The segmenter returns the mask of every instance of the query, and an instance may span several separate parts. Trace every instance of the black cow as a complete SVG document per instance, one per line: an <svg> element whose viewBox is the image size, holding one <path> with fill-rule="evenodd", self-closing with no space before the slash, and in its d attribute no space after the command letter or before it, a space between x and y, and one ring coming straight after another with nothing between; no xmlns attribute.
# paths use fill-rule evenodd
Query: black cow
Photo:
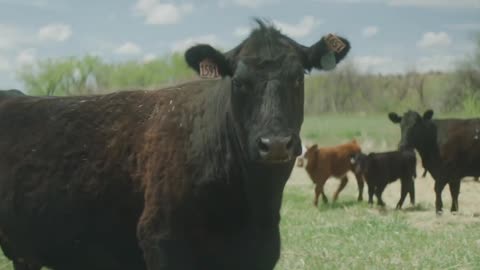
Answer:
<svg viewBox="0 0 480 270"><path fill-rule="evenodd" d="M452 199L451 212L458 211L458 197L460 190L460 179L467 176L480 176L480 119L440 119L432 120L433 114L433 110L427 110L422 116L417 112L409 110L402 117L394 113L389 113L389 118L393 123L400 124L401 132L401 140L399 144L399 149L411 148L415 148L419 153L422 159L422 164L430 173L435 181L435 186L436 200L435 204L437 214L441 214L443 205L441 195L444 188L448 182Z"/></svg>
<svg viewBox="0 0 480 270"><path fill-rule="evenodd" d="M371 153L367 155L360 153L354 156L351 161L357 174L363 175L368 186L369 204L373 204L373 195L375 194L377 198L377 204L381 206L385 206L385 204L381 197L384 190L387 185L399 179L401 180L401 197L397 204L396 208L400 210L408 192L412 206L415 204L415 198L414 179L416 176L416 159L414 151L405 150L407 151L394 151L379 153Z"/></svg>
<svg viewBox="0 0 480 270"><path fill-rule="evenodd" d="M296 158L301 152L299 133L303 121L304 87L304 72L314 69L332 69L349 51L349 42L341 37L329 36L321 39L311 47L302 46L265 23L258 20L259 26L239 45L227 53L221 53L208 45L197 45L187 50L185 57L190 67L211 76L219 74L221 78L196 81L154 91L129 91L97 96L0 98L0 241L5 254L14 261L15 269L38 270L42 266L58 269L132 270L205 269L273 269L280 255L279 221L283 190Z"/></svg>

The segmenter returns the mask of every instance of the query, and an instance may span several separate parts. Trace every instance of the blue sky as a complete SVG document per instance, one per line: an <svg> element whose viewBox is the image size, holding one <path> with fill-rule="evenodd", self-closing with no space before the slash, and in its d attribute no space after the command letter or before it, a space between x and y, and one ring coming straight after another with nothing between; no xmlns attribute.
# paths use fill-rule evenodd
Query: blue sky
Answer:
<svg viewBox="0 0 480 270"><path fill-rule="evenodd" d="M414 69L420 71L452 69L457 62L473 51L473 32L480 32L480 0L299 0L291 1L269 0L189 0L179 1L157 0L114 0L94 1L90 0L74 1L48 0L0 0L0 89L23 86L16 80L15 72L20 66L30 64L39 59L96 54L110 61L136 60L145 61L176 51L181 51L190 45L200 42L207 42L220 48L228 49L239 43L253 25L251 18L256 16L269 19L277 24L282 31L304 45L310 45L329 32L337 33L349 39L353 45L349 59L365 72L395 73Z"/></svg>

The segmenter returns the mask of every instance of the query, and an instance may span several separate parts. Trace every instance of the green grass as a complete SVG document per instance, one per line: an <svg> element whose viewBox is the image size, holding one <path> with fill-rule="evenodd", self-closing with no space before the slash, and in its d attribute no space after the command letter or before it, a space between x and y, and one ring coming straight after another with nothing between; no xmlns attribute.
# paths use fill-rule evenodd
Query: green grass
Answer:
<svg viewBox="0 0 480 270"><path fill-rule="evenodd" d="M336 203L327 206L313 207L311 203L311 190L294 186L287 186L285 193L282 215L281 229L282 235L282 255L276 270L315 269L480 269L480 231L477 225L467 225L463 227L449 226L431 231L415 228L407 222L408 211L388 211L383 215L369 208L366 203L357 203L354 198L343 197Z"/></svg>
<svg viewBox="0 0 480 270"><path fill-rule="evenodd" d="M370 140L380 143L384 141L388 145L394 145L399 142L400 134L399 126L392 123L388 118L387 114L365 115L348 115L336 114L334 115L328 114L320 116L309 116L305 117L301 132L302 138L309 143L316 142L323 146L341 143L347 140L356 139L361 141Z"/></svg>

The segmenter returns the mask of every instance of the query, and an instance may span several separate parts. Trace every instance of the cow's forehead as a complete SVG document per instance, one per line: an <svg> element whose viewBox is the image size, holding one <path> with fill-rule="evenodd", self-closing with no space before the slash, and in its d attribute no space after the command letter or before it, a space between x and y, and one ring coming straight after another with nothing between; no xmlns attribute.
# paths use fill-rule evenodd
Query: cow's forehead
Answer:
<svg viewBox="0 0 480 270"><path fill-rule="evenodd" d="M412 111L408 111L404 114L403 119L409 122L412 121L416 121L420 116L418 112Z"/></svg>
<svg viewBox="0 0 480 270"><path fill-rule="evenodd" d="M414 126L419 119L421 119L420 115L417 112L409 110L403 115L400 125L402 129L409 129Z"/></svg>
<svg viewBox="0 0 480 270"><path fill-rule="evenodd" d="M285 36L276 29L272 28L260 28L253 31L249 37L242 42L241 48L238 55L241 56L252 56L270 58L276 57L280 55L297 53L299 49L298 45L292 40Z"/></svg>
<svg viewBox="0 0 480 270"><path fill-rule="evenodd" d="M304 68L301 61L294 56L288 55L284 55L273 58L249 57L242 58L239 62L238 69L237 71L241 73L245 72L247 70L254 70L255 75L260 76L262 72L264 76L271 77L295 75L299 73L303 73Z"/></svg>

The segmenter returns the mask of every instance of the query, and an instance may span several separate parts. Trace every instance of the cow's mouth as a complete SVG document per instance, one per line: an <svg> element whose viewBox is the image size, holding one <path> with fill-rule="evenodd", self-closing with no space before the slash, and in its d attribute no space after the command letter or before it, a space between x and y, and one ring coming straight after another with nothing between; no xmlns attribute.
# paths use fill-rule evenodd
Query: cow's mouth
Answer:
<svg viewBox="0 0 480 270"><path fill-rule="evenodd" d="M267 164L275 165L278 164L285 164L293 161L294 159L290 156L285 156L287 157L279 158L274 158L276 159L271 158L267 159L261 158L258 160L258 163Z"/></svg>

